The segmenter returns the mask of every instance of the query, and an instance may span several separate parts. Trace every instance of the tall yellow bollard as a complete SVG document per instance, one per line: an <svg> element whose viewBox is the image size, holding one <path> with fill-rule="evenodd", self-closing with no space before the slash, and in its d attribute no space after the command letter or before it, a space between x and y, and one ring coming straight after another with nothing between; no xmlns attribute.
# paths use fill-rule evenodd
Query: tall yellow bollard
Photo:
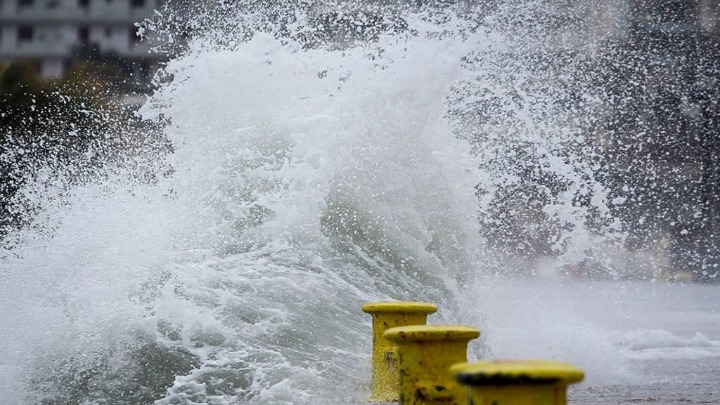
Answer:
<svg viewBox="0 0 720 405"><path fill-rule="evenodd" d="M451 372L455 375L458 382L470 386L471 403L475 405L567 405L567 388L569 384L580 382L584 377L583 371L569 364L555 361L537 360L506 360L504 361L489 361L473 363L457 364L451 368Z"/></svg>
<svg viewBox="0 0 720 405"><path fill-rule="evenodd" d="M399 301L397 302L376 302L363 304L362 310L372 315L373 339L373 350L372 354L373 362L371 397L371 402L385 402L398 401L398 375L396 362L397 352L396 346L382 335L389 328L402 326L426 324L428 315L437 311L437 305L429 303Z"/></svg>
<svg viewBox="0 0 720 405"><path fill-rule="evenodd" d="M479 336L480 332L474 328L457 325L417 325L387 329L385 333L386 338L398 345L399 395L399 405L468 405L468 390L457 382L450 373L449 369L454 364L467 361L467 346L469 341Z"/></svg>

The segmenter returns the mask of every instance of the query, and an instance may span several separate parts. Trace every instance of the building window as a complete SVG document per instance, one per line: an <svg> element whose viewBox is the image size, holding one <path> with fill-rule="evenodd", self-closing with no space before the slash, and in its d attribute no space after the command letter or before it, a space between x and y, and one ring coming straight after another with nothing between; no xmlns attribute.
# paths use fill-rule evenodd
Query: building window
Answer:
<svg viewBox="0 0 720 405"><path fill-rule="evenodd" d="M32 7L34 2L34 0L18 0L18 6L19 8Z"/></svg>
<svg viewBox="0 0 720 405"><path fill-rule="evenodd" d="M138 31L136 26L131 26L129 30L129 35L131 44L132 43L137 43L141 41L141 37L138 35Z"/></svg>
<svg viewBox="0 0 720 405"><path fill-rule="evenodd" d="M89 32L89 28L86 26L80 26L78 30L78 39L81 43L85 44L89 42L90 37Z"/></svg>
<svg viewBox="0 0 720 405"><path fill-rule="evenodd" d="M141 8L145 6L145 0L129 0L130 2L130 6L133 8Z"/></svg>
<svg viewBox="0 0 720 405"><path fill-rule="evenodd" d="M82 8L88 8L89 6L89 0L78 0L78 5Z"/></svg>
<svg viewBox="0 0 720 405"><path fill-rule="evenodd" d="M19 26L18 29L17 34L17 38L19 42L29 42L33 40L34 32L34 30L32 26Z"/></svg>

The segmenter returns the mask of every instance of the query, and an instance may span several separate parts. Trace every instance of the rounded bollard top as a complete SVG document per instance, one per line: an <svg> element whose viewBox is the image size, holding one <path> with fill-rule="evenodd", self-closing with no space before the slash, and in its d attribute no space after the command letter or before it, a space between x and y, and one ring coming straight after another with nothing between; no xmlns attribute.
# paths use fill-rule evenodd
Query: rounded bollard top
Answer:
<svg viewBox="0 0 720 405"><path fill-rule="evenodd" d="M412 325L392 328L385 331L384 336L385 338L398 344L410 342L437 342L468 341L474 339L480 336L480 331L475 328L461 325Z"/></svg>
<svg viewBox="0 0 720 405"><path fill-rule="evenodd" d="M584 377L583 371L568 363L544 360L499 360L497 361L487 361L472 363L462 363L453 365L450 370L456 377L457 381L463 384L473 386L527 385L536 384L559 384L566 385L582 381Z"/></svg>
<svg viewBox="0 0 720 405"><path fill-rule="evenodd" d="M419 313L430 314L437 311L437 307L435 304L422 302L400 301L391 301L387 302L373 302L365 303L362 307L362 311L370 314L379 313Z"/></svg>

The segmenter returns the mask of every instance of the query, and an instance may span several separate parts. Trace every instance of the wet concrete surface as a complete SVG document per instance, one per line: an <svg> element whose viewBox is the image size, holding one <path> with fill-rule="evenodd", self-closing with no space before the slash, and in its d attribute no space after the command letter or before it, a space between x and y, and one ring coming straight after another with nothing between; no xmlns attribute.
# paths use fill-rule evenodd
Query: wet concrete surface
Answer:
<svg viewBox="0 0 720 405"><path fill-rule="evenodd" d="M645 375L651 383L636 385L581 386L573 387L569 390L568 400L569 404L580 405L599 404L608 405L631 404L648 404L659 405L682 404L720 404L720 356L711 358L672 360L646 360L637 365L642 367Z"/></svg>

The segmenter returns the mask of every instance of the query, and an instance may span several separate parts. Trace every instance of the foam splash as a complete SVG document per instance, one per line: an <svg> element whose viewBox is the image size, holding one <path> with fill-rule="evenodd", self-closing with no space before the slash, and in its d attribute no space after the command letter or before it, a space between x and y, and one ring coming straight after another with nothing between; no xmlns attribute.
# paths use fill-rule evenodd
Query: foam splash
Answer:
<svg viewBox="0 0 720 405"><path fill-rule="evenodd" d="M45 225L25 231L24 241L5 259L2 306L19 314L5 338L19 354L8 357L4 377L25 383L25 392L13 396L18 402L73 401L97 402L114 396L133 403L161 397L160 402L330 403L359 401L366 393L369 322L359 310L361 303L373 299L422 299L440 303L451 320L457 283L472 272L477 255L476 202L468 169L474 166L463 142L455 139L443 118L442 96L455 76L453 49L436 40L410 42L389 49L387 62L380 66L368 60L365 50L304 50L260 34L234 50L210 52L200 48L171 63L167 70L175 79L157 92L142 112L147 119L170 119L165 131L175 150L167 160L175 173L149 186L138 185L118 177L72 189L46 204L36 223Z"/></svg>
<svg viewBox="0 0 720 405"><path fill-rule="evenodd" d="M21 241L2 261L0 305L10 315L0 335L3 345L0 367L2 397L13 403L101 403L112 398L129 403L178 403L319 404L364 402L368 395L369 320L358 310L364 301L383 299L428 300L442 308L431 322L463 322L481 327L483 339L471 347L471 357L546 357L571 361L585 369L592 383L623 383L631 380L627 357L608 323L589 315L601 312L571 285L556 277L557 266L573 262L590 247L615 237L619 227L607 213L608 196L579 147L578 128L557 100L563 88L553 88L551 70L523 53L536 42L522 43L511 22L517 7L415 8L350 7L334 16L272 3L266 14L254 3L247 14L235 13L245 5L221 4L185 28L200 33L159 76L160 87L139 113L162 130L174 149L158 163L156 181L147 185L120 168L85 186L32 186L25 192L42 204L34 225L15 236ZM534 235L542 246L519 239L509 251L492 244L492 228L511 236ZM534 226L520 230L496 221L506 201L513 210L505 218L526 216ZM561 255L561 262L546 266L522 263L525 251ZM543 198L526 213L514 192L528 185ZM523 273L528 267L539 276L536 282L487 276L491 273ZM330 36L317 25L340 20L343 36ZM523 170L538 170L540 185L523 183ZM587 197L591 205L575 205L577 195Z"/></svg>
<svg viewBox="0 0 720 405"><path fill-rule="evenodd" d="M664 330L641 330L631 332L624 336L622 341L627 349L629 357L641 360L684 359L696 359L720 357L720 341L710 339L700 332L696 332L693 336L689 337L679 336Z"/></svg>

